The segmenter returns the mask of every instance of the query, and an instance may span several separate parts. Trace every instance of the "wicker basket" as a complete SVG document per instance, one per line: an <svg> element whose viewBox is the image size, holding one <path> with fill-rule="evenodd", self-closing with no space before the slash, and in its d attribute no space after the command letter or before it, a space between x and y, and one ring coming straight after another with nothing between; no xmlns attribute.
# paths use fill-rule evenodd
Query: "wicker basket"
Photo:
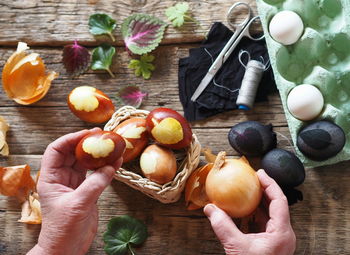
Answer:
<svg viewBox="0 0 350 255"><path fill-rule="evenodd" d="M177 201L180 197L186 182L192 171L197 168L199 161L201 146L196 136L193 133L193 138L191 143L187 150L182 153L176 153L179 168L175 177L172 181L163 185L158 184L138 174L136 169L136 165L127 164L127 166L116 171L114 178L125 183L133 188L138 190L151 197L163 203L172 203ZM114 130L119 123L127 119L134 117L141 117L145 118L150 112L143 110L139 110L130 106L125 106L116 111L104 128L104 130L110 131Z"/></svg>

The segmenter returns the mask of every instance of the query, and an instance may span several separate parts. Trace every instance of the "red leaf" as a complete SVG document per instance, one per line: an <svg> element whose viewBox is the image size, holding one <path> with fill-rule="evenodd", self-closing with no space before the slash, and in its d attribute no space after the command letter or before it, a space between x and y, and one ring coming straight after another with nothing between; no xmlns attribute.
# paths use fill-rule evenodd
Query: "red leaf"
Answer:
<svg viewBox="0 0 350 255"><path fill-rule="evenodd" d="M89 66L90 60L90 55L88 51L85 47L79 45L75 39L74 44L68 45L65 46L63 52L63 58L62 60L64 65L67 72L68 73L74 76L80 75L82 73L86 71Z"/></svg>
<svg viewBox="0 0 350 255"><path fill-rule="evenodd" d="M119 96L125 105L129 105L134 107L137 108L140 106L144 97L147 96L147 93L143 93L137 86L127 86L119 91Z"/></svg>

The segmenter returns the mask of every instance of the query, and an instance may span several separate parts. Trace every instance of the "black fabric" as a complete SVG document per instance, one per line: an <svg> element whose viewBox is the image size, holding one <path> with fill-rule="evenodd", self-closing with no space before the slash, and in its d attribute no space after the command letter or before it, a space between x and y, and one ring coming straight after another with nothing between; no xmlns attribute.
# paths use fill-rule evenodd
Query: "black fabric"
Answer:
<svg viewBox="0 0 350 255"><path fill-rule="evenodd" d="M206 40L202 43L200 48L189 49L189 57L183 58L179 60L179 96L184 109L186 119L190 121L200 120L225 111L236 109L236 101L239 91L231 92L226 89L218 87L213 84L213 79L197 100L195 103L190 100L192 96L201 81L206 74L213 61L209 54L204 50L206 49L212 56L214 60L218 56L220 52L232 35L234 33L221 23L218 22L213 24ZM241 64L238 59L239 50L245 50L249 52L252 59L259 60L261 55L267 62L268 56L265 40L254 41L244 36L233 52L215 76L216 83L232 90L239 89L245 72L245 68ZM276 90L276 86L274 80L271 67L264 74L257 93L256 101L266 101L269 93ZM243 59L246 65L247 59L246 54Z"/></svg>

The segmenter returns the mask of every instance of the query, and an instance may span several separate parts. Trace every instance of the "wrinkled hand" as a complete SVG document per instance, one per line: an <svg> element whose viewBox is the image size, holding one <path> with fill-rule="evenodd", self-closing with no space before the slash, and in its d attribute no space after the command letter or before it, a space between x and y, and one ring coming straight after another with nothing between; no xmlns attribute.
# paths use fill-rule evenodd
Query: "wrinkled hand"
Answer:
<svg viewBox="0 0 350 255"><path fill-rule="evenodd" d="M74 255L85 254L88 250L96 234L98 225L98 212L96 202L103 191L110 183L113 177L115 170L120 168L122 160L118 160L113 166L106 166L94 171L90 176L86 177L87 170L77 163L75 157L75 148L79 141L85 136L96 129L91 130L85 130L63 136L58 139L49 145L44 153L41 165L40 176L37 187L40 199L42 214L42 228L39 236L38 243L28 254L44 254L57 255L55 254Z"/></svg>
<svg viewBox="0 0 350 255"><path fill-rule="evenodd" d="M224 248L227 255L291 255L294 253L296 245L296 238L290 223L290 219L287 199L280 188L275 181L266 174L264 170L259 170L257 173L265 194L265 198L269 204L268 207L269 215L265 214L265 217L260 211L256 212L260 214L260 221L265 222L263 232L259 233L255 233L245 234L240 231L230 217L222 210L212 204L207 205L204 210L210 221L213 229Z"/></svg>

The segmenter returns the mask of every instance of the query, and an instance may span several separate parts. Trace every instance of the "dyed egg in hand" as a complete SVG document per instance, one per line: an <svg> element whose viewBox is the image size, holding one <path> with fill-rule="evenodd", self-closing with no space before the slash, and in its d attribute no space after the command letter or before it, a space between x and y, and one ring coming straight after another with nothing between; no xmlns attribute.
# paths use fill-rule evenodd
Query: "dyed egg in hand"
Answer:
<svg viewBox="0 0 350 255"><path fill-rule="evenodd" d="M261 123L254 121L245 121L233 126L229 132L228 137L230 144L235 150L243 155L248 156L260 156L264 154L268 151L276 147L276 134L272 130L272 125L262 125Z"/></svg>
<svg viewBox="0 0 350 255"><path fill-rule="evenodd" d="M151 134L152 138L162 145L169 148L174 149L181 149L189 146L192 140L192 132L190 127L186 119L177 112L171 109L167 108L158 108L151 111L148 115L146 119L147 130Z"/></svg>
<svg viewBox="0 0 350 255"><path fill-rule="evenodd" d="M292 153L288 151L281 149L273 149L266 154L263 158L261 163L262 167L268 175L276 181L281 187L286 188L292 188L297 186L303 183L305 178L305 170L303 165L301 161Z"/></svg>
<svg viewBox="0 0 350 255"><path fill-rule="evenodd" d="M318 121L307 126L300 131L297 137L297 146L302 153L307 157L313 160L318 161L322 161L332 157L339 153L345 145L346 140L344 132L339 126L331 122L322 120L324 121Z"/></svg>
<svg viewBox="0 0 350 255"><path fill-rule="evenodd" d="M114 113L115 108L110 98L101 91L93 87L89 86L81 86L72 90L68 97L68 105L71 111L79 118L84 121L92 123L102 123L108 121Z"/></svg>
<svg viewBox="0 0 350 255"><path fill-rule="evenodd" d="M272 38L276 41L284 45L289 45L293 44L298 41L301 36L303 32L304 28L303 22L299 15L292 11L281 11L276 14L271 20L269 26L269 32Z"/></svg>
<svg viewBox="0 0 350 255"><path fill-rule="evenodd" d="M287 105L288 109L293 116L298 119L304 121L311 120L317 117L321 112L323 108L324 104L324 99L319 89L314 86L307 84L303 84L297 86L291 90L288 96L287 101Z"/></svg>
<svg viewBox="0 0 350 255"><path fill-rule="evenodd" d="M102 167L106 165L112 165L121 158L125 150L126 145L124 139L116 133L107 131L95 131L83 137L76 147L75 154L77 161L81 165L87 169L93 170Z"/></svg>
<svg viewBox="0 0 350 255"><path fill-rule="evenodd" d="M146 129L146 119L142 118L132 118L124 121L116 127L113 131L123 137L126 143L126 149L123 155L123 163L129 162L139 156L144 148L148 145L148 133Z"/></svg>

